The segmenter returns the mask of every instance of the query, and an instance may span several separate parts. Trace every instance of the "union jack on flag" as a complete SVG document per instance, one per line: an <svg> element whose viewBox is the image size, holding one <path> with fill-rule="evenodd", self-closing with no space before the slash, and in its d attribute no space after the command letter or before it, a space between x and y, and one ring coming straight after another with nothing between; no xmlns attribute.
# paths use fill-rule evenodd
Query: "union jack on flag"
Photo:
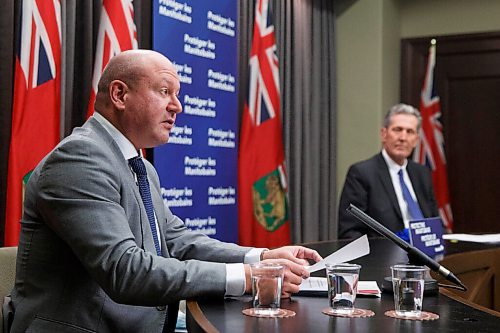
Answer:
<svg viewBox="0 0 500 333"><path fill-rule="evenodd" d="M249 64L249 86L248 105L251 118L255 125L259 125L268 119L275 117L280 107L279 74L278 58L276 52L277 48L275 42L274 27L270 18L270 11L268 10L269 0L259 0L256 8L254 33Z"/></svg>
<svg viewBox="0 0 500 333"><path fill-rule="evenodd" d="M22 22L20 28L20 38L17 47L18 58L27 84L27 88L33 88L55 78L56 74L59 70L60 62L59 56L61 47L61 33L59 28L61 23L60 12L60 5L59 1L24 1L22 4Z"/></svg>
<svg viewBox="0 0 500 333"><path fill-rule="evenodd" d="M453 225L453 218L449 199L444 141L442 126L440 120L441 115L440 100L436 94L434 88L434 74L436 47L433 43L429 49L428 63L424 82L421 93L420 110L422 118L422 124L419 135L419 141L414 152L413 159L417 162L428 166L432 171L433 184L439 208L440 215L447 230L451 232Z"/></svg>
<svg viewBox="0 0 500 333"><path fill-rule="evenodd" d="M95 58L90 101L88 106L87 117L92 116L94 109L94 103L97 91L97 85L103 70L111 58L123 51L131 49L137 49L138 45L137 40L137 33L134 21L134 13L132 0L104 0L102 6L102 10L100 19Z"/></svg>

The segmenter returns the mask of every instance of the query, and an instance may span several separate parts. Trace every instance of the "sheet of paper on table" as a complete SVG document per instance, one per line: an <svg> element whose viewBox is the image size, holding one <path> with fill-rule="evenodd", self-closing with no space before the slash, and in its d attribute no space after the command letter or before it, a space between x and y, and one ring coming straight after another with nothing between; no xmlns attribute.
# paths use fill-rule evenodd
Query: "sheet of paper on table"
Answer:
<svg viewBox="0 0 500 333"><path fill-rule="evenodd" d="M327 282L326 277L311 277L302 281L300 288L299 295L315 295L320 296L327 295L328 286ZM372 296L381 297L381 291L376 281L359 281L358 286L357 295L365 295Z"/></svg>
<svg viewBox="0 0 500 333"><path fill-rule="evenodd" d="M444 234L442 239L451 240L466 241L470 242L487 243L496 243L500 242L500 234L485 234L479 235L469 234L465 234L461 233L463 234Z"/></svg>
<svg viewBox="0 0 500 333"><path fill-rule="evenodd" d="M311 266L306 267L311 273L325 268L325 264L333 264L344 263L349 261L354 260L370 253L369 243L366 235L363 236L355 240L336 251L320 261Z"/></svg>

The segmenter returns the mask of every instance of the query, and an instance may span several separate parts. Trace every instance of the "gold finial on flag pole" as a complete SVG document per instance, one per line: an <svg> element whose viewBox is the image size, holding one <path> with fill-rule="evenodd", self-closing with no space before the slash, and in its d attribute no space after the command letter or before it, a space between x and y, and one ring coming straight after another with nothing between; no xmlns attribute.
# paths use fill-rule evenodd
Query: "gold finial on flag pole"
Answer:
<svg viewBox="0 0 500 333"><path fill-rule="evenodd" d="M430 43L432 44L430 45L436 45L437 41L436 43L436 39L432 38L434 39L431 39Z"/></svg>

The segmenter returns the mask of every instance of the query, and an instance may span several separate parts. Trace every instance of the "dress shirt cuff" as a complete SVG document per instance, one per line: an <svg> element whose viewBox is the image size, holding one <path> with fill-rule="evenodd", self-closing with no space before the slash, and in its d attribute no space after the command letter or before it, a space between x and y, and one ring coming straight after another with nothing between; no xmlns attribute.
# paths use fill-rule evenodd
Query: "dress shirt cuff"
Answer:
<svg viewBox="0 0 500 333"><path fill-rule="evenodd" d="M244 261L245 264L256 263L254 262L259 262L261 257L261 253L266 250L268 250L269 249L261 248L253 248L245 254Z"/></svg>
<svg viewBox="0 0 500 333"><path fill-rule="evenodd" d="M233 263L231 264L226 264L226 296L240 296L244 294L246 288L245 283L246 283L245 270L243 264L239 263ZM262 248L253 248L245 254L244 263L247 264L259 262L261 257L261 253L268 249Z"/></svg>
<svg viewBox="0 0 500 333"><path fill-rule="evenodd" d="M226 264L226 291L225 296L240 296L244 294L245 290L245 271L243 263L233 263L231 264Z"/></svg>

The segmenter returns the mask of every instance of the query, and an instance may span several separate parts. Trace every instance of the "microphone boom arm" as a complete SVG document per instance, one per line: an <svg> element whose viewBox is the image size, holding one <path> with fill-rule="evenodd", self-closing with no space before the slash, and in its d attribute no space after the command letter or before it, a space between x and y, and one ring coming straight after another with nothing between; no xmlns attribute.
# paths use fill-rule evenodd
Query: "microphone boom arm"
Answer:
<svg viewBox="0 0 500 333"><path fill-rule="evenodd" d="M401 239L391 231L354 205L351 204L346 210L352 215L382 236L389 239L401 248L407 252L410 260L414 264L428 266L430 269L446 278L449 281L461 287L465 292L467 288L454 274L417 248L406 242Z"/></svg>

